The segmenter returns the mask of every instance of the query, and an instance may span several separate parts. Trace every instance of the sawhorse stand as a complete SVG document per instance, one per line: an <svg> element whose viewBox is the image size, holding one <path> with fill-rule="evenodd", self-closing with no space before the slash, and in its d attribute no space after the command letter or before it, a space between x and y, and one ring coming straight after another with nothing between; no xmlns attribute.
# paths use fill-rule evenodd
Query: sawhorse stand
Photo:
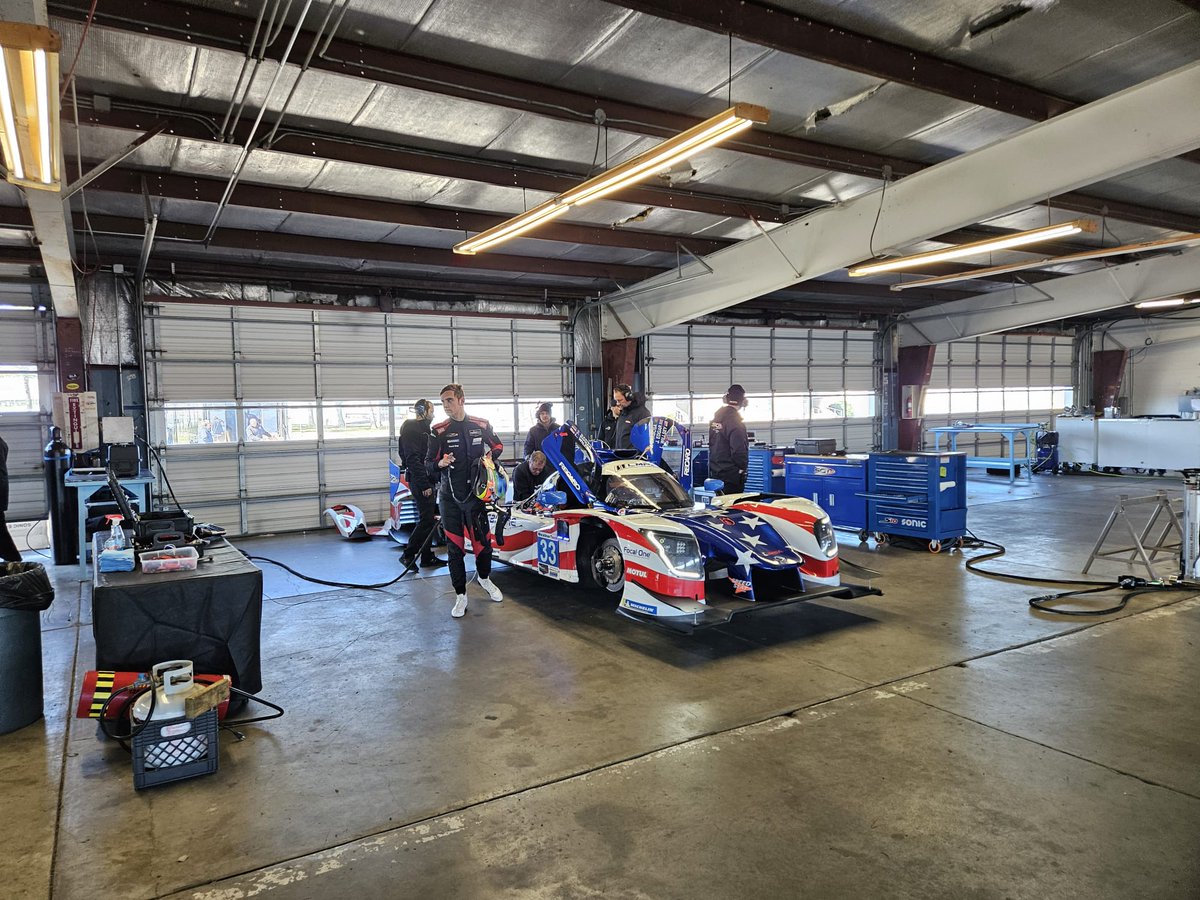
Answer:
<svg viewBox="0 0 1200 900"><path fill-rule="evenodd" d="M1166 491L1158 490L1155 495L1131 498L1121 495L1102 530L1082 570L1085 575L1096 560L1114 558L1127 563L1144 565L1152 579L1161 578L1152 562L1161 554L1172 553L1172 557L1177 559L1184 537L1179 521L1181 510L1177 511ZM1118 522L1122 523L1133 541L1133 545L1102 551L1103 545ZM1151 506L1149 518L1139 532L1132 518L1134 509ZM1154 542L1148 540L1161 521L1166 518ZM1177 540L1169 540L1173 531Z"/></svg>

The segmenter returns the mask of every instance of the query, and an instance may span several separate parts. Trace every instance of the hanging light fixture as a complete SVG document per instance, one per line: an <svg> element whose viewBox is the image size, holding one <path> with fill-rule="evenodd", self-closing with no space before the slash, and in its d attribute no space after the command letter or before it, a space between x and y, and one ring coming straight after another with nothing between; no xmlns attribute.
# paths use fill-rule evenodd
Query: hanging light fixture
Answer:
<svg viewBox="0 0 1200 900"><path fill-rule="evenodd" d="M1097 224L1090 220L1078 220L1070 222L960 245L937 251L933 251L875 263L870 263L849 269L848 275L856 277L871 275L908 268L919 265L941 262L1003 250L1011 249L1047 240L1064 237L1085 231L1096 232Z"/></svg>
<svg viewBox="0 0 1200 900"><path fill-rule="evenodd" d="M1056 257L1047 257L1023 262L972 270L955 274L898 283L890 286L890 290L895 291L953 283L1048 266L1130 254L1152 252L1200 244L1200 232L1175 237L1097 249Z"/></svg>
<svg viewBox="0 0 1200 900"><path fill-rule="evenodd" d="M767 123L770 114L765 108L749 104L737 104L723 112L667 140L648 151L620 164L533 208L454 246L454 253L473 255L526 232L563 213L572 206L579 206L608 195L644 179L753 125Z"/></svg>
<svg viewBox="0 0 1200 900"><path fill-rule="evenodd" d="M0 140L8 181L24 187L56 191L62 189L59 165L61 146L59 103L59 53L61 42L58 34L46 27L24 23L2 22L0 26L0 54L3 64L0 68Z"/></svg>
<svg viewBox="0 0 1200 900"><path fill-rule="evenodd" d="M1137 303L1134 307L1139 309L1158 308L1181 307L1187 305L1200 304L1200 298L1194 298L1190 299L1182 297L1145 301Z"/></svg>

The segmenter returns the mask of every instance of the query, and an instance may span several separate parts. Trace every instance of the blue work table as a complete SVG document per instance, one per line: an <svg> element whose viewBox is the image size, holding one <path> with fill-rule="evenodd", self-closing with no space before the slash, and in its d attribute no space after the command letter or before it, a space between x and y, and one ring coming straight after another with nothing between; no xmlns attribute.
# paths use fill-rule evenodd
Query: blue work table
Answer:
<svg viewBox="0 0 1200 900"><path fill-rule="evenodd" d="M72 468L64 476L64 486L77 490L77 523L80 575L86 577L89 544L86 534L86 521L88 517L88 501L97 491L108 487L107 475L103 473L78 473ZM122 477L118 479L121 486L128 487L136 493L139 505L136 512L143 513L150 510L150 486L154 481L154 477L147 471L143 470L135 477Z"/></svg>
<svg viewBox="0 0 1200 900"><path fill-rule="evenodd" d="M948 450L952 452L957 450L958 435L999 434L1007 440L1007 456L992 457L966 456L967 467L983 467L1006 468L1009 473L1009 484L1014 483L1018 466L1025 465L1027 473L1031 479L1036 444L1032 436L1043 427L1037 423L977 423L936 427L928 430L935 435L935 450L941 451L941 439L943 435L948 436ZM1015 446L1018 435L1024 438L1024 455L1017 456Z"/></svg>

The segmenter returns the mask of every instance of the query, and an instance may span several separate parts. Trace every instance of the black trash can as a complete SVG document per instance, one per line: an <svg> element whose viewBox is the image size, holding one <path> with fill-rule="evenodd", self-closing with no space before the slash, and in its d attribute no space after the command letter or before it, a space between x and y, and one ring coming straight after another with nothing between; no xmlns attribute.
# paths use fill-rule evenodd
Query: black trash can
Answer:
<svg viewBox="0 0 1200 900"><path fill-rule="evenodd" d="M43 691L40 612L49 607L55 595L43 565L34 563L10 563L0 565L0 735L25 727L43 716Z"/></svg>

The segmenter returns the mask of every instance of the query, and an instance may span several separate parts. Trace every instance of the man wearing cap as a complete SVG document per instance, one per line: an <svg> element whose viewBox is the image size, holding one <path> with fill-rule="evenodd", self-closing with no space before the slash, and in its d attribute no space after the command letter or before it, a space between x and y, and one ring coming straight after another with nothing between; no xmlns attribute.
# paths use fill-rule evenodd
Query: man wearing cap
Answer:
<svg viewBox="0 0 1200 900"><path fill-rule="evenodd" d="M429 400L421 399L412 406L416 418L408 419L401 426L399 438L400 459L407 471L408 484L416 504L419 520L402 555L402 562L406 570L415 567L417 554L420 550L420 566L440 566L445 562L436 556L430 546L436 521L437 501L434 495L434 484L425 466L425 461L430 435L430 423L433 417L434 406Z"/></svg>
<svg viewBox="0 0 1200 900"><path fill-rule="evenodd" d="M723 398L724 404L711 419L709 430L709 476L724 481L723 494L742 493L744 489L748 465L748 434L740 412L747 404L745 390L740 384L732 384Z"/></svg>
<svg viewBox="0 0 1200 900"><path fill-rule="evenodd" d="M554 419L552 412L552 403L544 402L537 407L535 424L529 430L525 442L523 455L527 460L534 451L539 451L543 441L548 435L558 427L558 423Z"/></svg>

